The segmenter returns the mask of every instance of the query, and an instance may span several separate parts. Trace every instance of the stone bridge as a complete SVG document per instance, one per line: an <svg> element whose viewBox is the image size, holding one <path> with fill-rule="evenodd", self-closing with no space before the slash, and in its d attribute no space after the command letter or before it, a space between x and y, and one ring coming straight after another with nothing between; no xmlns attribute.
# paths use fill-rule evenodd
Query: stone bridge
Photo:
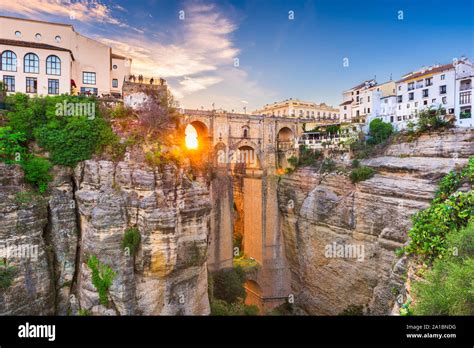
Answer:
<svg viewBox="0 0 474 348"><path fill-rule="evenodd" d="M199 149L208 152L216 173L211 184L211 192L213 204L213 216L211 220L209 244L208 266L211 271L233 267L233 238L237 235L243 236L242 247L246 257L255 259L259 266L246 283L247 303L256 304L262 309L270 309L284 302L289 295L289 272L285 258L283 238L280 232L280 216L277 198L278 169L288 167L287 159L291 156L297 155L298 139L302 134L304 120L289 118L195 110L181 110L185 124L190 124L197 130Z"/></svg>

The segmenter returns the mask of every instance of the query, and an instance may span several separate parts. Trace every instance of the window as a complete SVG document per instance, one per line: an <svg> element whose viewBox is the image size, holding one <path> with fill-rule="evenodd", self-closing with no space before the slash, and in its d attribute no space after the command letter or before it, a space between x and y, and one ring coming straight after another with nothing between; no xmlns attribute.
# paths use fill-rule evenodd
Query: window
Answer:
<svg viewBox="0 0 474 348"><path fill-rule="evenodd" d="M4 75L3 78L3 82L6 87L6 91L9 92L14 92L15 90L15 77L13 76Z"/></svg>
<svg viewBox="0 0 474 348"><path fill-rule="evenodd" d="M370 108L366 109L369 110L366 112L370 113Z"/></svg>
<svg viewBox="0 0 474 348"><path fill-rule="evenodd" d="M27 73L39 73L39 59L37 55L33 53L29 53L24 56L24 72Z"/></svg>
<svg viewBox="0 0 474 348"><path fill-rule="evenodd" d="M447 89L446 85L442 85L444 86L440 86L440 94L445 94L447 93Z"/></svg>
<svg viewBox="0 0 474 348"><path fill-rule="evenodd" d="M448 108L448 113L450 114L454 114L454 108L450 108L449 110Z"/></svg>
<svg viewBox="0 0 474 348"><path fill-rule="evenodd" d="M83 72L83 83L86 84L91 84L95 85L96 83L96 73L94 72ZM301 110L300 113L301 115Z"/></svg>
<svg viewBox="0 0 474 348"><path fill-rule="evenodd" d="M420 80L416 82L416 88L422 88L423 86L423 80Z"/></svg>
<svg viewBox="0 0 474 348"><path fill-rule="evenodd" d="M368 96L368 102L370 102L370 96Z"/></svg>
<svg viewBox="0 0 474 348"><path fill-rule="evenodd" d="M424 89L423 91L422 89L422 94L423 98L425 98L429 96L428 89Z"/></svg>
<svg viewBox="0 0 474 348"><path fill-rule="evenodd" d="M118 68L117 65L113 65L113 69L116 70Z"/></svg>
<svg viewBox="0 0 474 348"><path fill-rule="evenodd" d="M248 129L244 129L243 132L243 137L246 138L248 137Z"/></svg>
<svg viewBox="0 0 474 348"><path fill-rule="evenodd" d="M415 107L418 107L418 102L415 102Z"/></svg>
<svg viewBox="0 0 474 348"><path fill-rule="evenodd" d="M443 73L440 78L442 79L440 80L445 80L445 76Z"/></svg>
<svg viewBox="0 0 474 348"><path fill-rule="evenodd" d="M426 105L428 104L427 100L424 100L423 103L423 105L427 106Z"/></svg>
<svg viewBox="0 0 474 348"><path fill-rule="evenodd" d="M32 77L27 77L26 80L26 93L37 93L37 79Z"/></svg>
<svg viewBox="0 0 474 348"><path fill-rule="evenodd" d="M35 37L37 40L41 40L42 36L40 33L36 33L35 36Z"/></svg>
<svg viewBox="0 0 474 348"><path fill-rule="evenodd" d="M432 103L435 103L436 102L436 98L434 98L433 100L432 98Z"/></svg>
<svg viewBox="0 0 474 348"><path fill-rule="evenodd" d="M118 88L118 79L112 79L112 87L114 88Z"/></svg>
<svg viewBox="0 0 474 348"><path fill-rule="evenodd" d="M15 31L15 36L19 38L23 35L22 34L20 31Z"/></svg>
<svg viewBox="0 0 474 348"><path fill-rule="evenodd" d="M442 97L442 103L445 104L447 103L447 97Z"/></svg>
<svg viewBox="0 0 474 348"><path fill-rule="evenodd" d="M16 72L17 70L17 58L15 53L11 51L7 50L8 51L4 51L1 55L0 66L0 70L7 71L11 71Z"/></svg>
<svg viewBox="0 0 474 348"><path fill-rule="evenodd" d="M57 79L48 79L48 94L59 94L59 80Z"/></svg>
<svg viewBox="0 0 474 348"><path fill-rule="evenodd" d="M414 88L414 82L412 82L408 84L408 91L415 89Z"/></svg>
<svg viewBox="0 0 474 348"><path fill-rule="evenodd" d="M425 86L431 86L433 84L432 80L433 82L433 78L429 78L425 79Z"/></svg>
<svg viewBox="0 0 474 348"><path fill-rule="evenodd" d="M393 123L394 121L394 116L390 116L390 122Z"/></svg>
<svg viewBox="0 0 474 348"><path fill-rule="evenodd" d="M61 75L61 63L60 58L54 55L52 55L47 57L46 62L46 74L51 75Z"/></svg>
<svg viewBox="0 0 474 348"><path fill-rule="evenodd" d="M410 104L408 102L407 107L408 110L410 108Z"/></svg>
<svg viewBox="0 0 474 348"><path fill-rule="evenodd" d="M410 92L408 96L408 100L412 101L413 99L414 101L414 92Z"/></svg>
<svg viewBox="0 0 474 348"><path fill-rule="evenodd" d="M401 86L398 86L398 90L401 91Z"/></svg>
<svg viewBox="0 0 474 348"><path fill-rule="evenodd" d="M59 43L60 41L61 43L62 38L61 40L61 36L57 35L56 37L55 35L55 41Z"/></svg>
<svg viewBox="0 0 474 348"><path fill-rule="evenodd" d="M404 100L403 99L402 97L404 96L400 95L398 96L397 97L397 102L400 103Z"/></svg>

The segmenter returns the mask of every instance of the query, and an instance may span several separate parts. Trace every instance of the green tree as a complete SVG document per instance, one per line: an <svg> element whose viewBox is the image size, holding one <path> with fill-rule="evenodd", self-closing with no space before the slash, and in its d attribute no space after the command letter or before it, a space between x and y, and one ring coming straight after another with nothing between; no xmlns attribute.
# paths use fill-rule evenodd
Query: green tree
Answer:
<svg viewBox="0 0 474 348"><path fill-rule="evenodd" d="M384 122L380 119L376 118L376 119L372 120L369 125L369 134L370 138L369 138L368 142L374 144L378 144L388 139L393 132L393 126L389 123Z"/></svg>

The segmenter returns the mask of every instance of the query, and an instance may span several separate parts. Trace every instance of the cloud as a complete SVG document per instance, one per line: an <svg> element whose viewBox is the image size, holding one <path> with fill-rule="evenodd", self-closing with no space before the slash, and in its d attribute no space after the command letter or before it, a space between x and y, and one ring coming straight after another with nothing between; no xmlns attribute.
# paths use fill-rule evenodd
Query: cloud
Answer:
<svg viewBox="0 0 474 348"><path fill-rule="evenodd" d="M97 22L102 22L129 28L130 26L116 18L112 14L112 9L96 0L81 0L74 2L70 0L30 0L26 1L2 1L2 11L20 14L29 18L37 19L40 16L44 16L53 14L59 17L68 17L75 20L86 23Z"/></svg>
<svg viewBox="0 0 474 348"><path fill-rule="evenodd" d="M246 100L250 105L256 103L256 97L269 96L249 76L244 70L234 68L233 61L241 52L233 41L233 35L238 28L237 23L224 14L215 4L191 1L184 4L184 20L176 19L175 23L167 28L166 32L155 32L148 27L143 30L131 26L116 16L116 12L123 14L129 10L111 1L107 5L95 0L64 1L54 0L29 0L27 1L3 1L2 10L8 13L13 13L36 19L50 20L53 13L55 18L73 18L86 26L80 27L80 32L112 47L114 52L132 58L132 73L153 77L162 77L167 79L172 93L186 105L193 106L212 103L211 99L222 107L241 107Z"/></svg>

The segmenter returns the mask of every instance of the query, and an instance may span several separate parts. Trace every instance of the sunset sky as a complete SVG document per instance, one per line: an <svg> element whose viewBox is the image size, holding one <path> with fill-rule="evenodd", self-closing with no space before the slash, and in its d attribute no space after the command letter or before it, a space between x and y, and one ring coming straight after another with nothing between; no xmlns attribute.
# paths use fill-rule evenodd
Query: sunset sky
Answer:
<svg viewBox="0 0 474 348"><path fill-rule="evenodd" d="M115 52L131 57L133 73L166 78L176 98L185 108L211 108L212 103L227 110L242 111L244 106L250 111L272 102L290 97L336 105L341 102L343 90L375 76L379 82L399 79L401 75L425 65L450 62L453 58L464 55L474 59L473 14L473 0L461 0L454 3L434 0L429 3L414 0L342 1L281 1L271 0L222 1L162 0L130 1L46 1L42 0L14 1L1 0L0 14L73 24L77 32L99 40L113 47ZM343 58L349 58L349 67L343 67ZM293 11L295 19L289 20L289 11ZM239 66L233 65L237 57Z"/></svg>

